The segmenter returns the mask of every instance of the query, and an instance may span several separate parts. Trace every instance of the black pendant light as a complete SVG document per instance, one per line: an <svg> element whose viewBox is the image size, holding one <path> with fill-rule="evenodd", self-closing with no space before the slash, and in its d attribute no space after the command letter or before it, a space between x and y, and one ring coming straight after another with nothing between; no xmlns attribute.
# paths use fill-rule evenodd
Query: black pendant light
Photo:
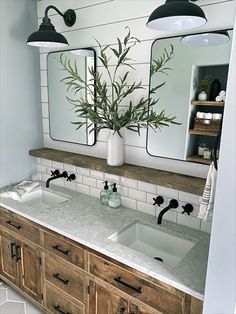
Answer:
<svg viewBox="0 0 236 314"><path fill-rule="evenodd" d="M51 22L50 18L48 17L48 13L49 9L55 9L58 14L62 16L66 25L70 27L73 26L76 20L76 16L75 11L70 9L65 12L64 14L58 10L55 6L50 5L46 8L45 12L45 16L43 17L42 22L40 26L38 31L35 32L30 35L27 41L27 44L31 46L42 47L52 47L57 48L67 46L69 45L66 38L61 34L57 32L56 32L55 28Z"/></svg>
<svg viewBox="0 0 236 314"><path fill-rule="evenodd" d="M221 45L225 44L230 41L230 37L227 31L212 31L214 32L209 32L205 33L188 35L182 37L181 40L182 43L187 46L204 47L214 46Z"/></svg>
<svg viewBox="0 0 236 314"><path fill-rule="evenodd" d="M165 4L155 9L150 16L147 23L147 27L153 29L163 31L179 31L194 28L203 25L208 21L203 11L200 7L193 3L189 2L189 0L166 0Z"/></svg>

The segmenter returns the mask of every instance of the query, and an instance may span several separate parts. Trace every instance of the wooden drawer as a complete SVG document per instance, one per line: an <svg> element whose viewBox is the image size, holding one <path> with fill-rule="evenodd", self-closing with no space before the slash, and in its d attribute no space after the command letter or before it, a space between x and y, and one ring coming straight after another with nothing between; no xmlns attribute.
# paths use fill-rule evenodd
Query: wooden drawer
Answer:
<svg viewBox="0 0 236 314"><path fill-rule="evenodd" d="M84 267L84 249L67 241L58 235L53 235L49 233L45 232L44 233L44 248L57 255L69 262L70 262L79 267L83 269Z"/></svg>
<svg viewBox="0 0 236 314"><path fill-rule="evenodd" d="M65 292L75 298L79 301L83 303L85 302L85 290L86 286L85 281L85 276L78 271L76 272L70 269L68 265L64 265L64 263L60 262L53 258L46 255L45 258L45 279Z"/></svg>
<svg viewBox="0 0 236 314"><path fill-rule="evenodd" d="M49 313L62 314L85 314L84 307L79 304L78 304L69 297L65 295L56 289L52 286L48 284L46 284L46 288L45 307L51 312Z"/></svg>
<svg viewBox="0 0 236 314"><path fill-rule="evenodd" d="M17 214L7 210L2 207L0 207L0 224L12 232L21 236L22 236L35 243L38 244L40 243L40 232L39 230L33 223Z"/></svg>
<svg viewBox="0 0 236 314"><path fill-rule="evenodd" d="M175 289L170 287L169 291L144 279L139 277L125 269L122 268L93 254L89 254L89 270L91 274L111 284L124 292L145 303L159 311L164 314L179 314L184 313L183 306L184 308L184 294L180 292L178 295L177 291L175 294Z"/></svg>

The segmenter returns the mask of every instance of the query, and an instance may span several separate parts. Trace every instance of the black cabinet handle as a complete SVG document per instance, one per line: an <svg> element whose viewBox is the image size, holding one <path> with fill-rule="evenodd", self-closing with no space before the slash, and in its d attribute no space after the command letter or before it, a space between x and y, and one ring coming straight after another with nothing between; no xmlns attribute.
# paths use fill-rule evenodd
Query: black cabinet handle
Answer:
<svg viewBox="0 0 236 314"><path fill-rule="evenodd" d="M68 279L64 279L61 277L60 276L58 273L54 273L53 276L55 278L60 281L65 285L68 285L69 281Z"/></svg>
<svg viewBox="0 0 236 314"><path fill-rule="evenodd" d="M119 277L115 277L114 280L115 281L123 285L136 292L141 294L142 292L141 287L136 288L125 282L121 280L121 279L120 275Z"/></svg>
<svg viewBox="0 0 236 314"><path fill-rule="evenodd" d="M58 306L54 305L53 306L54 308L58 313L63 314L70 314L69 312L65 312L59 307L61 306L56 305Z"/></svg>
<svg viewBox="0 0 236 314"><path fill-rule="evenodd" d="M19 230L21 227L22 226L14 223L10 220L6 220L6 223Z"/></svg>
<svg viewBox="0 0 236 314"><path fill-rule="evenodd" d="M12 242L11 242L10 246L11 244L11 259L13 260L16 255L14 252L14 249L16 249L15 246L16 248L16 243Z"/></svg>
<svg viewBox="0 0 236 314"><path fill-rule="evenodd" d="M16 256L15 254L16 258L17 263L20 259L21 260L20 248L22 248L18 245L16 245Z"/></svg>
<svg viewBox="0 0 236 314"><path fill-rule="evenodd" d="M63 254L68 256L69 252L69 250L65 250L61 249L59 245L53 245L52 248L57 251L58 251Z"/></svg>

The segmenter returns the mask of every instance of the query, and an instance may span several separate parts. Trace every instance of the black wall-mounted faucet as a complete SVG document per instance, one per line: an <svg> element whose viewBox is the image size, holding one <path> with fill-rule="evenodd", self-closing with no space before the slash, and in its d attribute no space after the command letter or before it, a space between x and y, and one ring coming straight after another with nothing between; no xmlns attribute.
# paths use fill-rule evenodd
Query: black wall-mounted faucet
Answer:
<svg viewBox="0 0 236 314"><path fill-rule="evenodd" d="M162 222L162 218L165 213L169 210L173 208L177 208L179 205L178 201L174 199L172 199L171 201L170 199L169 205L162 210L159 214L157 221L157 224L161 224Z"/></svg>
<svg viewBox="0 0 236 314"><path fill-rule="evenodd" d="M56 171L51 171L52 175L46 182L46 188L49 188L49 185L50 181L60 178L68 178L68 173L65 171L64 170L61 174L59 170L54 170Z"/></svg>

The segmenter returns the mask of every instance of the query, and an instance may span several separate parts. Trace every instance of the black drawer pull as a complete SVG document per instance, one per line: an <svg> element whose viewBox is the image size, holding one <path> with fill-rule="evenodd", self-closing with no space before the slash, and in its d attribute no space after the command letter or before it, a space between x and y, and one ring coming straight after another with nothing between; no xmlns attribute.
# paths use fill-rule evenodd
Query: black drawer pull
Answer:
<svg viewBox="0 0 236 314"><path fill-rule="evenodd" d="M65 312L59 307L61 306L56 305L58 306L53 305L54 308L58 313L63 314L71 314L69 312Z"/></svg>
<svg viewBox="0 0 236 314"><path fill-rule="evenodd" d="M63 254L68 256L69 252L69 250L66 250L66 251L62 249L61 249L59 245L53 245L52 247L53 249L58 251Z"/></svg>
<svg viewBox="0 0 236 314"><path fill-rule="evenodd" d="M20 248L22 248L18 245L16 245L16 261L19 262L17 261L21 260Z"/></svg>
<svg viewBox="0 0 236 314"><path fill-rule="evenodd" d="M136 288L121 280L121 279L120 275L119 277L115 277L114 280L115 281L118 283L122 284L123 285L136 292L141 294L142 292L141 287Z"/></svg>
<svg viewBox="0 0 236 314"><path fill-rule="evenodd" d="M14 223L10 220L6 220L6 223L19 230L21 227L22 226Z"/></svg>
<svg viewBox="0 0 236 314"><path fill-rule="evenodd" d="M68 285L69 281L70 280L61 278L59 274L58 273L54 273L53 276L55 278L60 281L65 285Z"/></svg>
<svg viewBox="0 0 236 314"><path fill-rule="evenodd" d="M14 248L16 252L16 243L12 242L11 242L10 246L11 244L11 259L13 260L16 255L14 252Z"/></svg>

